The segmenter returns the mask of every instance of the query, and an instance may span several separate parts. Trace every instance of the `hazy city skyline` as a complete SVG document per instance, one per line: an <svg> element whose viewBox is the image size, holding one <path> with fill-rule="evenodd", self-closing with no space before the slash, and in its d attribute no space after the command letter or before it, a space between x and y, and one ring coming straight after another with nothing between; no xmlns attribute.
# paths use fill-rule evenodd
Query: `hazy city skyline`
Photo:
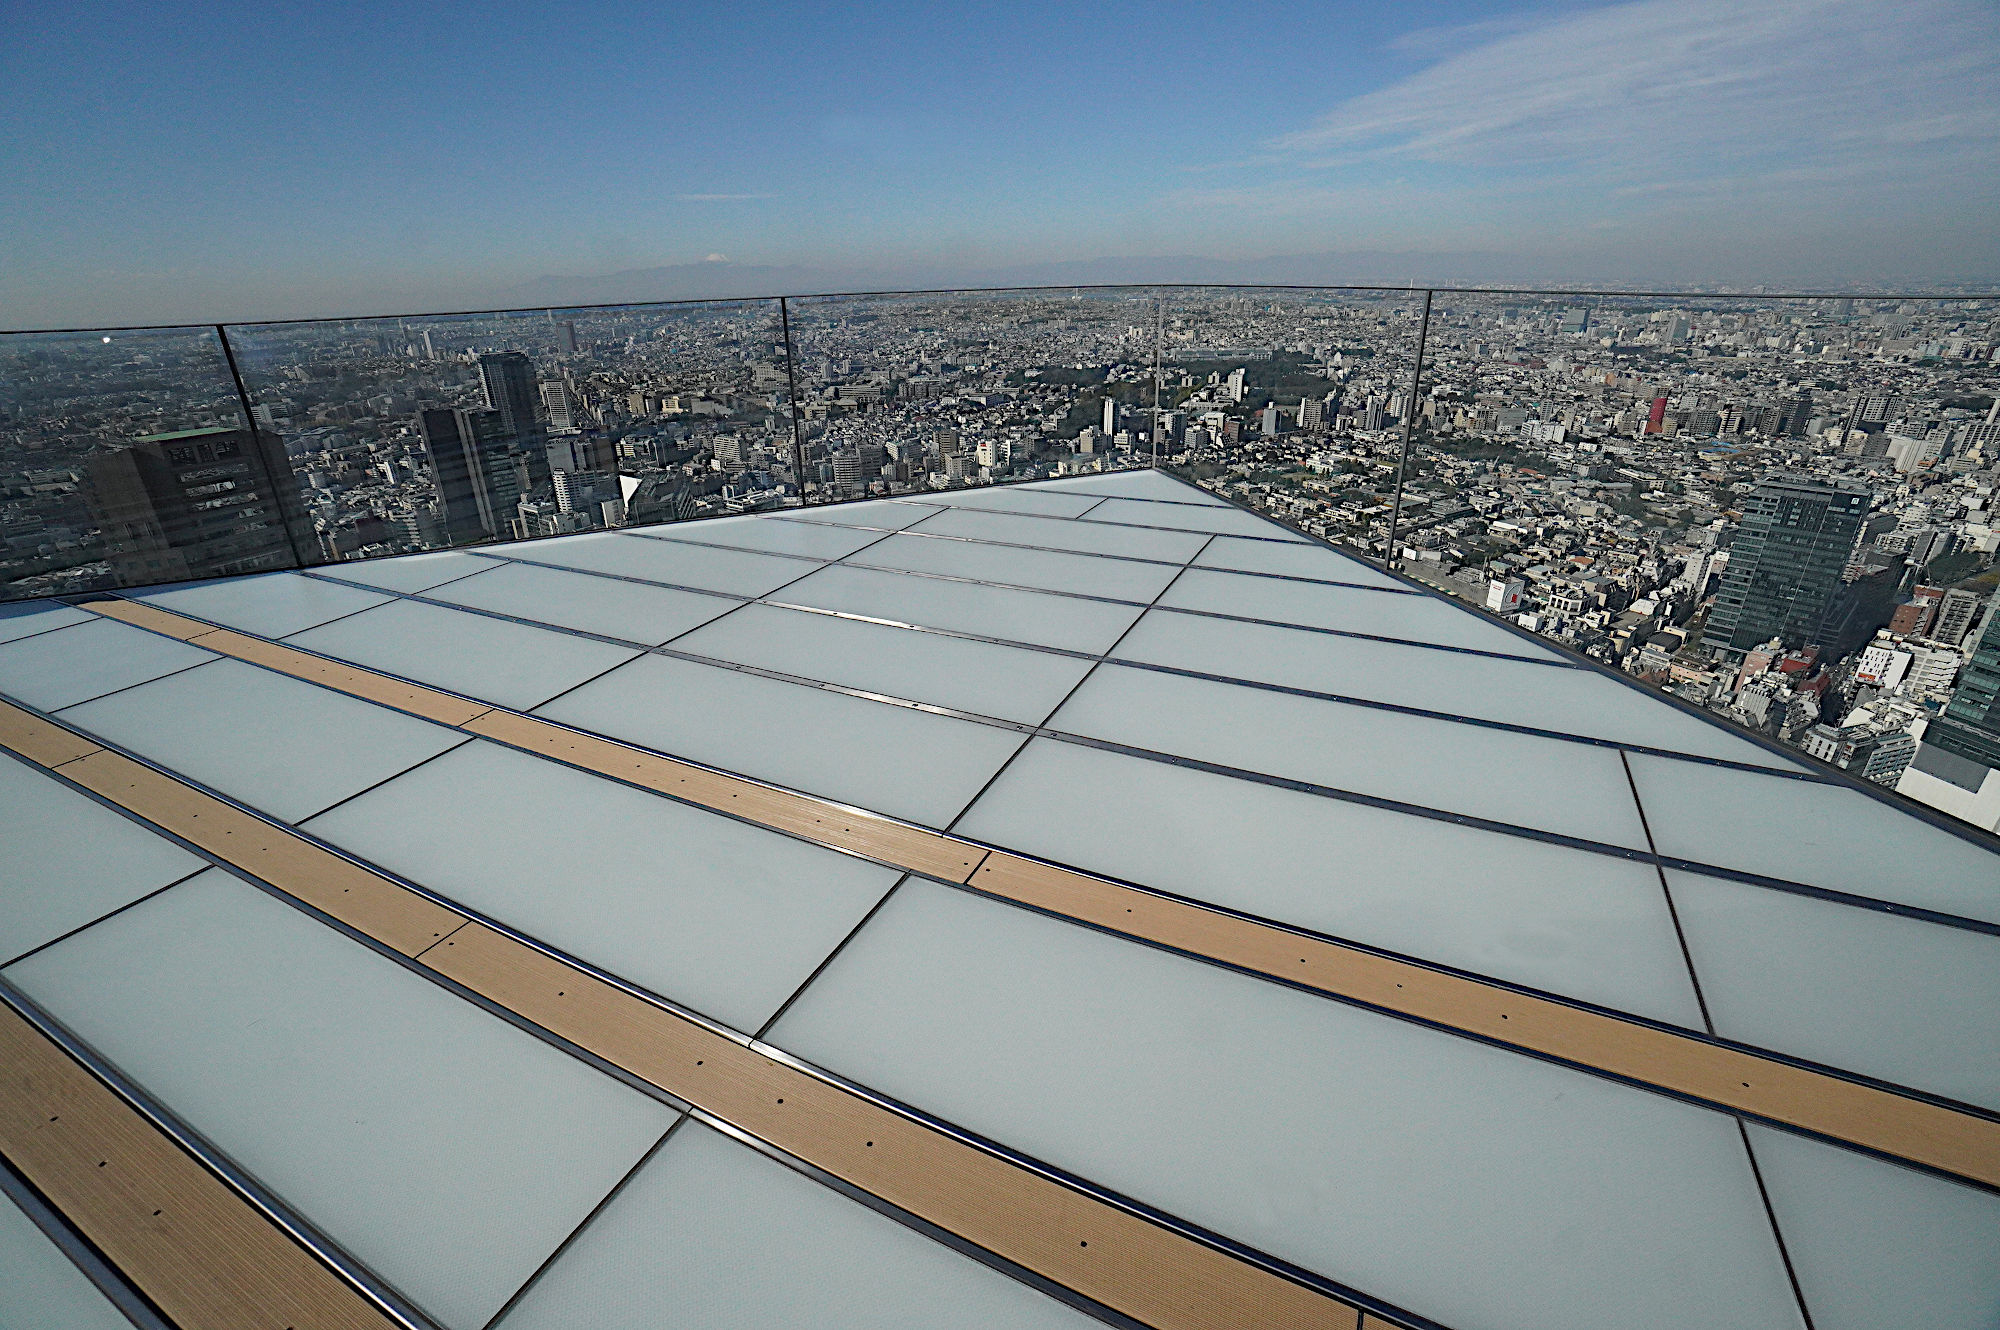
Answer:
<svg viewBox="0 0 2000 1330"><path fill-rule="evenodd" d="M1191 280L1827 286L1991 283L1999 279L2000 41L1988 7L1965 0L1916 0L1894 14L1848 0L1442 6L1411 17L1346 3L1309 12L1237 3L1171 15L1132 10L822 16L623 8L268 15L223 5L186 13L110 5L60 25L21 24L7 57L0 219L10 238L0 298L7 327L272 317L852 287L1047 281Z"/></svg>

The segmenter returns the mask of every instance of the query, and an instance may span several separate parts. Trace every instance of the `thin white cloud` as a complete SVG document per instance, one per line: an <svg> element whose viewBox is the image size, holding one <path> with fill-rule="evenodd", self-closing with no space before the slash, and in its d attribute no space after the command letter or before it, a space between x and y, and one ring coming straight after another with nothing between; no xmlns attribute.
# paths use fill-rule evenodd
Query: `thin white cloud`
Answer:
<svg viewBox="0 0 2000 1330"><path fill-rule="evenodd" d="M1269 143L1274 158L1305 168L1435 169L1551 175L1614 189L1645 189L1662 181L1737 178L1756 186L1766 172L1791 174L1796 188L1817 170L1851 183L1988 186L2000 159L2000 25L1990 4L1968 0L1641 0L1495 34L1393 85L1348 101L1307 127Z"/></svg>
<svg viewBox="0 0 2000 1330"><path fill-rule="evenodd" d="M775 198L779 195L766 193L681 193L674 196L677 200L687 202L726 202L766 200Z"/></svg>

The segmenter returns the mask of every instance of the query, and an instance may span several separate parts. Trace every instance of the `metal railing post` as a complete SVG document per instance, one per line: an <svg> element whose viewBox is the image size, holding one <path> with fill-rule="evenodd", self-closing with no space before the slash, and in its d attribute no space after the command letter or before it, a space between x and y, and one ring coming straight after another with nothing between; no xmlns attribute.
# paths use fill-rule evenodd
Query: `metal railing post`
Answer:
<svg viewBox="0 0 2000 1330"><path fill-rule="evenodd" d="M788 408L792 424L794 475L799 487L801 506L806 505L806 485L802 441L802 429L795 370L796 353L789 324L788 297L780 296L781 329L785 348L786 369L788 388Z"/></svg>
<svg viewBox="0 0 2000 1330"><path fill-rule="evenodd" d="M280 493L277 475L264 451L252 404L224 325L217 323L214 327L231 376L248 440L269 485L279 524L284 530L297 568L312 566L301 551L299 539L288 509L288 499L303 511L301 496L297 492L297 478L293 478L293 493L288 496ZM274 432L273 437L283 446L281 437Z"/></svg>
<svg viewBox="0 0 2000 1330"><path fill-rule="evenodd" d="M1405 410L1392 509L1383 561L1383 568L1393 570L1397 565L1396 544L1406 471L1424 361L1428 328L1434 291L1427 288L1423 305L1407 404Z"/></svg>

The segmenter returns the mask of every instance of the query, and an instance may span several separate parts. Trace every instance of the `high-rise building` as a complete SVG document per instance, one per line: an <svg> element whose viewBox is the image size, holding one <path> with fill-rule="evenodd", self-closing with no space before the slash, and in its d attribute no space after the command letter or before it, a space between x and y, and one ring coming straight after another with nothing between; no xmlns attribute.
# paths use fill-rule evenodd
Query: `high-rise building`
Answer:
<svg viewBox="0 0 2000 1330"><path fill-rule="evenodd" d="M1312 430L1322 426L1325 418L1325 404L1322 399L1307 397L1300 402L1298 414L1299 425L1302 430Z"/></svg>
<svg viewBox="0 0 2000 1330"><path fill-rule="evenodd" d="M1853 627L1845 621L1841 575L1856 544L1871 498L1866 488L1817 481L1801 476L1775 475L1757 485L1745 502L1743 517L1703 638L1704 646L1736 656L1775 637L1791 648L1815 644L1831 648L1833 635L1847 636Z"/></svg>
<svg viewBox="0 0 2000 1330"><path fill-rule="evenodd" d="M557 348L562 355L577 355L578 346L574 322L564 321L555 324Z"/></svg>
<svg viewBox="0 0 2000 1330"><path fill-rule="evenodd" d="M1925 743L1980 763L1989 768L2000 768L2000 596L1996 596L1983 620L1955 695L1943 714L1926 732Z"/></svg>
<svg viewBox="0 0 2000 1330"><path fill-rule="evenodd" d="M538 414L538 383L532 362L520 351L483 354L478 360L481 383L487 408L498 412L503 430L520 444L527 445L540 430Z"/></svg>
<svg viewBox="0 0 2000 1330"><path fill-rule="evenodd" d="M575 399L567 383L558 379L540 384L540 395L548 426L554 430L565 430L577 427Z"/></svg>
<svg viewBox="0 0 2000 1330"><path fill-rule="evenodd" d="M1102 403L1101 424L1100 429L1102 434L1108 437L1114 435L1117 431L1117 403L1115 399L1108 397Z"/></svg>
<svg viewBox="0 0 2000 1330"><path fill-rule="evenodd" d="M291 532L307 530L299 486L280 439L272 433L234 428L209 428L145 436L122 448L90 457L83 495L100 527L112 572L120 585L136 585L298 566Z"/></svg>
<svg viewBox="0 0 2000 1330"><path fill-rule="evenodd" d="M438 493L439 515L447 541L453 545L506 534L523 489L523 475L510 434L499 411L472 409L427 409L419 413L418 424Z"/></svg>
<svg viewBox="0 0 2000 1330"><path fill-rule="evenodd" d="M1932 639L1948 646L1957 646L1964 638L1978 611L1980 601L1976 593L1960 589L1953 589L1945 592L1939 604L1931 632Z"/></svg>

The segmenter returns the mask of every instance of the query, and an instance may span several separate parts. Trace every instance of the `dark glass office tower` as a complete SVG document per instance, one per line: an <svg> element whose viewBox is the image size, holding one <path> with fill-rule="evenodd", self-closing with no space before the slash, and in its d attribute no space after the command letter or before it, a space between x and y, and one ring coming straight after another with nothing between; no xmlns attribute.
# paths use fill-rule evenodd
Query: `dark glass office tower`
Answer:
<svg viewBox="0 0 2000 1330"><path fill-rule="evenodd" d="M1926 728L1924 743L1991 768L2000 768L2000 595L1995 596L1984 618L1970 658L1956 692L1945 713Z"/></svg>
<svg viewBox="0 0 2000 1330"><path fill-rule="evenodd" d="M522 490L521 460L500 411L469 409L428 409L419 413L418 424L438 492L439 516L449 543L454 545L506 535Z"/></svg>
<svg viewBox="0 0 2000 1330"><path fill-rule="evenodd" d="M488 409L498 412L504 430L525 447L541 432L537 414L539 387L533 364L527 356L519 352L482 354L479 361L481 383Z"/></svg>
<svg viewBox="0 0 2000 1330"><path fill-rule="evenodd" d="M1705 647L1738 655L1775 637L1792 648L1813 644L1833 649L1832 635L1850 638L1855 617L1843 594L1841 576L1868 512L1871 497L1866 489L1780 474L1762 481L1746 500L1742 522L1702 641Z"/></svg>
<svg viewBox="0 0 2000 1330"><path fill-rule="evenodd" d="M85 498L105 541L106 556L119 585L137 585L299 566L286 526L306 530L300 490L280 440L267 432L225 428L209 428L146 436L123 448L89 458Z"/></svg>

